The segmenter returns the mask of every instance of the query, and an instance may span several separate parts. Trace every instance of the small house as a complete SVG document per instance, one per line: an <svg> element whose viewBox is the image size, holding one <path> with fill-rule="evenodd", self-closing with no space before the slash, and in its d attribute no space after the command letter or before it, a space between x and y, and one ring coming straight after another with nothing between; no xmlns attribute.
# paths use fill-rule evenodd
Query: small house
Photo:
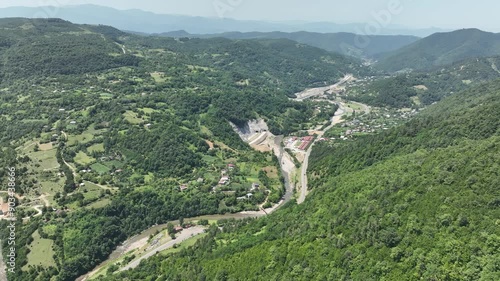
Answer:
<svg viewBox="0 0 500 281"><path fill-rule="evenodd" d="M229 183L230 182L230 178L228 176L225 176L221 177L221 178L219 182L219 185L225 185Z"/></svg>

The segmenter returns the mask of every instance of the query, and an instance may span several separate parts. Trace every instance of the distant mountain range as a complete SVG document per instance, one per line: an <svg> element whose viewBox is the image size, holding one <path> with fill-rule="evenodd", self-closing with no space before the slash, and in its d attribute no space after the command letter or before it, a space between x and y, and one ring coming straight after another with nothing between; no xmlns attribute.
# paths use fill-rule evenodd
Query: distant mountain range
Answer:
<svg viewBox="0 0 500 281"><path fill-rule="evenodd" d="M163 36L179 38L185 37L194 38L208 38L221 37L231 39L287 39L306 44L326 50L360 58L371 58L382 54L388 52L394 51L402 47L406 46L419 40L419 37L402 35L395 35L391 36L385 35L378 35L362 36L351 33L328 33L298 32L291 33L279 32L251 32L247 33L233 32L214 34L201 34L193 35L183 30L165 33L160 34Z"/></svg>
<svg viewBox="0 0 500 281"><path fill-rule="evenodd" d="M112 8L94 5L74 5L76 6L52 7L48 6L42 7L12 7L0 9L0 17L19 17L34 18L39 17L48 18L61 18L75 23L90 24L99 24L110 25L123 30L145 33L161 33L179 30L185 30L190 33L197 34L207 34L237 31L242 32L270 32L274 31L291 32L305 31L327 33L347 32L360 34L365 29L366 23L340 24L328 22L314 22L310 23L296 22L279 22L245 21L223 18L209 18L160 14L138 10L119 10ZM380 35L410 35L424 37L443 30L434 28L426 29L410 29L397 26L390 26L381 30Z"/></svg>
<svg viewBox="0 0 500 281"><path fill-rule="evenodd" d="M407 69L420 70L430 69L451 64L465 59L494 56L500 55L500 34L486 32L476 29L464 29L446 33L437 33L402 48L386 55L377 65L380 68L389 71L398 71Z"/></svg>

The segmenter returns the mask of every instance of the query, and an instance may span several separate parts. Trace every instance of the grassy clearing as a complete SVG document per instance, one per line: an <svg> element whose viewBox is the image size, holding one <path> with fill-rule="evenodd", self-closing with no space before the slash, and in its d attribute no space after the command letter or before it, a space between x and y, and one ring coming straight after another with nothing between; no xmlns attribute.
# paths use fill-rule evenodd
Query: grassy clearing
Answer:
<svg viewBox="0 0 500 281"><path fill-rule="evenodd" d="M91 165L91 169L95 171L100 174L106 174L110 172L111 170L110 168L104 165L99 163L94 163L96 164Z"/></svg>
<svg viewBox="0 0 500 281"><path fill-rule="evenodd" d="M78 152L74 158L74 161L79 164L84 166L87 165L88 165L96 161L96 159L89 156L84 152L80 151L81 152Z"/></svg>
<svg viewBox="0 0 500 281"><path fill-rule="evenodd" d="M30 154L30 157L33 159L36 166L35 168L37 171L50 170L56 169L60 166L59 165L56 158L56 150L51 150L47 151L41 151L35 152Z"/></svg>
<svg viewBox="0 0 500 281"><path fill-rule="evenodd" d="M415 97L411 97L412 100L415 105L421 105L421 102L418 96L413 96Z"/></svg>
<svg viewBox="0 0 500 281"><path fill-rule="evenodd" d="M94 136L98 136L103 134L103 133L107 132L107 129L95 129L95 125L93 123L92 125L88 127L88 129L84 132L90 134Z"/></svg>
<svg viewBox="0 0 500 281"><path fill-rule="evenodd" d="M87 206L86 207L86 208L91 209L98 209L103 208L110 204L111 203L111 199L108 198L104 198L104 199L97 201Z"/></svg>
<svg viewBox="0 0 500 281"><path fill-rule="evenodd" d="M147 173L149 174L144 176L145 183L149 183L153 182L154 178L154 174L152 173Z"/></svg>
<svg viewBox="0 0 500 281"><path fill-rule="evenodd" d="M56 181L58 182L50 181L40 181L41 189L42 193L47 194L52 194L52 195L58 192L63 192L64 188L64 178L60 178Z"/></svg>
<svg viewBox="0 0 500 281"><path fill-rule="evenodd" d="M161 72L155 72L150 74L153 79L154 79L156 83L163 83L168 81L172 78L168 76L165 76L165 73Z"/></svg>
<svg viewBox="0 0 500 281"><path fill-rule="evenodd" d="M91 153L96 152L103 152L105 151L104 146L104 144L102 143L98 143L100 144L96 144L91 146L87 148L87 151Z"/></svg>
<svg viewBox="0 0 500 281"><path fill-rule="evenodd" d="M85 186L81 187L81 191L86 199L94 199L99 197L101 192L102 188L90 182L84 180Z"/></svg>
<svg viewBox="0 0 500 281"><path fill-rule="evenodd" d="M50 236L55 235L57 228L57 226L55 225L47 225L43 226L43 232Z"/></svg>
<svg viewBox="0 0 500 281"><path fill-rule="evenodd" d="M103 163L106 167L111 168L109 169L117 168L119 169L124 167L124 163L121 162L116 160L111 160L113 161L107 161Z"/></svg>
<svg viewBox="0 0 500 281"><path fill-rule="evenodd" d="M33 235L33 242L29 246L30 252L28 255L28 262L25 268L28 268L29 265L36 266L48 267L52 266L55 267L56 265L53 257L55 253L52 248L55 241L49 239L45 239L41 238L39 233L37 230Z"/></svg>
<svg viewBox="0 0 500 281"><path fill-rule="evenodd" d="M100 98L104 100L109 100L113 98L114 96L112 94L106 93L102 93L101 95L100 93Z"/></svg>
<svg viewBox="0 0 500 281"><path fill-rule="evenodd" d="M137 113L136 113L132 111L126 111L123 115L126 121L130 123L135 125L143 123L144 121L143 119L138 117Z"/></svg>
<svg viewBox="0 0 500 281"><path fill-rule="evenodd" d="M138 109L140 110L144 113L146 114L150 114L155 112L159 112L160 111L150 108L140 108L142 109Z"/></svg>
<svg viewBox="0 0 500 281"><path fill-rule="evenodd" d="M267 173L267 174L269 178L273 178L274 179L279 178L279 174L277 168L273 166L269 166L262 169Z"/></svg>
<svg viewBox="0 0 500 281"><path fill-rule="evenodd" d="M361 105L353 103L347 103L347 105L346 103L347 107L357 111L362 111L363 109L363 107Z"/></svg>
<svg viewBox="0 0 500 281"><path fill-rule="evenodd" d="M208 233L202 233L184 241L177 245L178 247L165 250L161 252L160 253L164 255L180 252L181 250L194 245L198 240L208 235Z"/></svg>
<svg viewBox="0 0 500 281"><path fill-rule="evenodd" d="M76 145L74 144L80 143L84 144L89 142L94 139L94 134L93 134L90 132L87 131L79 135L69 135L68 138L68 145L71 146Z"/></svg>

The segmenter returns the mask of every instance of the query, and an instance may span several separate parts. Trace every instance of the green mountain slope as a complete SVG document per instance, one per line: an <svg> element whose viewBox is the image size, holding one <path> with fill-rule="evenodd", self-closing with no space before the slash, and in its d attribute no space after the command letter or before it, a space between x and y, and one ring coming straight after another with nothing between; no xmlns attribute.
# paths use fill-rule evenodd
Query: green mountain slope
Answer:
<svg viewBox="0 0 500 281"><path fill-rule="evenodd" d="M249 79L251 83L270 83L291 94L304 88L304 85L315 86L321 86L327 83L334 83L347 73L365 73L370 71L362 67L359 60L338 54L328 52L319 48L309 46L285 39L272 40L268 39L252 40L232 40L221 38L202 39L147 37L131 37L129 43L138 48L160 48L181 55L181 59L194 60L201 66L230 73L236 81Z"/></svg>
<svg viewBox="0 0 500 281"><path fill-rule="evenodd" d="M11 80L38 76L80 74L125 66L133 66L138 64L139 58L124 54L113 36L104 33L96 32L98 27L82 25L78 26L66 21L55 19L45 20L12 18L10 19L0 19L0 56L1 60L0 67L1 75L4 80ZM115 29L116 34L121 35L126 34Z"/></svg>
<svg viewBox="0 0 500 281"><path fill-rule="evenodd" d="M357 101L375 106L408 107L425 105L429 105L440 100L445 97L477 85L500 78L500 72L498 68L500 64L500 57L496 57L474 58L460 61L436 71L429 72L419 71L363 83L349 88L348 93L350 98Z"/></svg>
<svg viewBox="0 0 500 281"><path fill-rule="evenodd" d="M288 39L329 51L360 58L371 58L384 53L391 52L415 42L420 38L411 36L368 35L366 36L357 35L352 33L325 33L303 32L286 33L284 32L271 32L267 33L261 32L251 32L247 33L233 32L214 34L193 35L182 31L177 32L163 33L162 36L181 37L208 38L220 37L232 39Z"/></svg>
<svg viewBox="0 0 500 281"><path fill-rule="evenodd" d="M492 280L500 279L500 237L499 226L500 208L499 175L500 151L500 80L490 84L474 88L444 100L405 125L375 136L371 136L340 147L332 148L325 145L315 149L310 170L313 192L303 205L291 205L261 220L250 222L235 222L235 227L225 227L222 233L214 226L209 235L190 249L166 256L159 255L144 263L136 270L109 276L99 280L145 280L158 278L165 280Z"/></svg>
<svg viewBox="0 0 500 281"><path fill-rule="evenodd" d="M121 32L111 27L78 25L55 19L44 20L6 19L0 32L0 38L4 38L1 53L3 78L0 82L0 124L1 164L16 166L16 192L24 197L17 209L17 271L9 276L9 280L48 280L71 281L91 270L107 257L124 240L150 227L183 217L255 210L261 205L274 206L285 194L283 182L278 171L279 161L271 152L253 151L231 127L230 121L240 126L250 119L260 118L266 120L271 131L277 134L298 131L304 123L323 122L329 117L317 113L317 104L310 102L295 102L288 97L307 87L335 83L347 73L359 74L365 72L358 60L287 40L262 40L196 39L192 40L138 36ZM0 221L0 230L4 251L8 251L6 236L6 221ZM0 175L0 182L4 191L9 179L4 170ZM218 184L224 172L232 177L227 185ZM41 246L40 239L48 252L46 256L38 255ZM252 191L251 199L237 200ZM40 214L34 206L46 206ZM260 188L251 190L253 183L258 183Z"/></svg>
<svg viewBox="0 0 500 281"><path fill-rule="evenodd" d="M447 33L437 33L416 42L391 53L389 53L377 63L378 67L384 70L393 72L406 69L422 70L446 65L469 58L495 56L500 55L500 34L490 33L475 29L465 29Z"/></svg>

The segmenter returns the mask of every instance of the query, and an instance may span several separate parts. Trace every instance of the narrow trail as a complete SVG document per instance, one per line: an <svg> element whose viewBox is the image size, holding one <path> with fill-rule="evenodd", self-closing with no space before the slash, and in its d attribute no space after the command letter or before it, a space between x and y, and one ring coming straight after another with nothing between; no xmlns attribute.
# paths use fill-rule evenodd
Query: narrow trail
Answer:
<svg viewBox="0 0 500 281"><path fill-rule="evenodd" d="M65 157L62 157L63 163L67 166L69 167L72 172L74 177L76 178L77 177L77 173L76 169L67 162L66 161L64 158ZM63 131L60 132L64 135L66 141L68 141L68 137L67 134Z"/></svg>

